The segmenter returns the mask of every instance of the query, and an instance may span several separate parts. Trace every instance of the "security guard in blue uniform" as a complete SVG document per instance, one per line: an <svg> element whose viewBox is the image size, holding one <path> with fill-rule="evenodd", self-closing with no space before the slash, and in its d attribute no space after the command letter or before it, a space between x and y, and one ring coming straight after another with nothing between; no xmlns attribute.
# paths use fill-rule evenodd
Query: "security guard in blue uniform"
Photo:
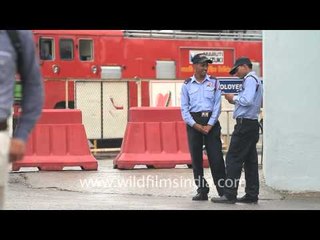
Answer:
<svg viewBox="0 0 320 240"><path fill-rule="evenodd" d="M259 139L259 126L258 117L262 103L262 90L263 92L261 81L252 70L252 64L249 58L243 57L237 59L233 67L230 72L231 75L235 75L241 79L243 79L242 88L237 96L232 94L225 94L225 97L228 102L235 105L233 117L236 121L236 123L226 158L226 170L227 174L225 182L224 195L219 198L212 198L211 201L217 203L233 203L237 202L248 203L258 203L259 186L258 163L258 159L256 145ZM236 199L239 182L243 166L244 166L246 185L245 190L246 194L241 199Z"/></svg>
<svg viewBox="0 0 320 240"><path fill-rule="evenodd" d="M181 107L182 117L187 125L187 132L189 148L191 155L193 172L195 181L198 188L197 193L193 198L193 200L208 200L209 185L208 184L204 177L203 160L203 144L205 144L212 176L218 192L219 196L223 196L223 190L225 175L225 167L222 150L222 145L220 137L221 133L221 127L218 119L221 112L221 93L219 81L215 78L208 75L207 76L208 64L213 62L203 54L197 54L192 59L194 70L194 75L185 81L182 87L181 96Z"/></svg>

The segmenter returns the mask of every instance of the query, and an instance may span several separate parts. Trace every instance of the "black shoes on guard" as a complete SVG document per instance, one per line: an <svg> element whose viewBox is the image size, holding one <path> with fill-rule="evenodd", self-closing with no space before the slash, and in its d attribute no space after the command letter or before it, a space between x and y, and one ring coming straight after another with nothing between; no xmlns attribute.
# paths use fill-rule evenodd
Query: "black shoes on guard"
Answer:
<svg viewBox="0 0 320 240"><path fill-rule="evenodd" d="M246 194L247 195L245 195L242 197L237 199L237 202L242 203L257 203L258 201L258 197L252 197Z"/></svg>
<svg viewBox="0 0 320 240"><path fill-rule="evenodd" d="M242 197L237 199L235 198L228 197L225 195L219 197L215 197L211 198L211 202L216 203L235 204L236 202L243 203L251 203L256 204L258 201L258 197L252 197L246 194ZM194 201L204 201L208 200L208 194L206 193L198 193L191 199Z"/></svg>
<svg viewBox="0 0 320 240"><path fill-rule="evenodd" d="M206 193L198 193L191 199L194 201L204 201L208 200L208 194Z"/></svg>

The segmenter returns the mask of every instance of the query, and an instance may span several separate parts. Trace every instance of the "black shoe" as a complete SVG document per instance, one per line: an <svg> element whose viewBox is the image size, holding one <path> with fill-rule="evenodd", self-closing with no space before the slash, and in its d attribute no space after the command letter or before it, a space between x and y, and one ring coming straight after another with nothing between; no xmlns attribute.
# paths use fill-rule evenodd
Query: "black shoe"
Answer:
<svg viewBox="0 0 320 240"><path fill-rule="evenodd" d="M219 189L217 190L219 197L222 197L224 194L224 190L223 189Z"/></svg>
<svg viewBox="0 0 320 240"><path fill-rule="evenodd" d="M197 193L192 199L192 200L197 201L203 201L208 200L208 194L206 193Z"/></svg>
<svg viewBox="0 0 320 240"><path fill-rule="evenodd" d="M211 202L218 203L234 204L236 203L236 199L234 198L228 198L224 195L218 198L211 198Z"/></svg>
<svg viewBox="0 0 320 240"><path fill-rule="evenodd" d="M258 201L258 197L252 197L246 194L247 195L245 195L242 197L237 199L237 202L242 203L257 203Z"/></svg>

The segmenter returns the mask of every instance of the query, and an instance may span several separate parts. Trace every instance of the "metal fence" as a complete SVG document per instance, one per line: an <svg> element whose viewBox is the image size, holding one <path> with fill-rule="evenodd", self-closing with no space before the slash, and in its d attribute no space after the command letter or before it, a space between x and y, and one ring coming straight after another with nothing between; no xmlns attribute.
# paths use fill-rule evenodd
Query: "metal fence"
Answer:
<svg viewBox="0 0 320 240"><path fill-rule="evenodd" d="M137 98L138 106L141 106L141 95L142 97L141 83L145 81L151 82L149 79L132 79L112 81L90 80L65 80L65 101L68 102L72 100L69 95L69 83L70 81L74 82L74 94L75 108L80 109L82 112L83 123L85 127L88 139L104 139L123 138L129 114L129 82L133 81L137 83ZM222 110L219 119L222 129L222 134L221 138L223 143L223 150L227 151L235 123L235 121L232 116L233 112L233 105L230 104L222 97ZM257 145L258 151L262 151L263 146L262 131L260 131L260 138ZM180 100L175 100L176 106L180 106ZM180 94L175 94L178 99ZM66 104L65 108L68 108L68 104ZM150 98L150 103L152 102Z"/></svg>

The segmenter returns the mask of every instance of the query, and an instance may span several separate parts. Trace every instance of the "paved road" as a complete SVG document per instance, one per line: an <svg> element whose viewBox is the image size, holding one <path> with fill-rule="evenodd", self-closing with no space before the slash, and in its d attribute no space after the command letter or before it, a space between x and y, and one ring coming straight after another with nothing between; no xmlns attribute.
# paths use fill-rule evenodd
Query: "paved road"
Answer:
<svg viewBox="0 0 320 240"><path fill-rule="evenodd" d="M7 201L5 209L23 210L27 209L40 210L106 210L184 210L232 210L303 209L320 209L320 193L298 194L293 195L275 191L265 185L262 172L260 172L261 184L259 204L242 204L238 203L234 205L216 204L209 201L197 202L191 200L196 188L193 184L192 171L185 166L179 166L174 169L148 169L144 166L131 170L123 170L113 169L112 159L109 157L99 160L99 171L83 171L78 168L69 168L62 171L39 171L34 168L25 168L18 172L11 172L9 176L9 182L7 194ZM204 172L210 185L214 186L208 168ZM210 197L217 196L215 188L211 187ZM239 192L240 197L244 192L244 184L240 184Z"/></svg>

